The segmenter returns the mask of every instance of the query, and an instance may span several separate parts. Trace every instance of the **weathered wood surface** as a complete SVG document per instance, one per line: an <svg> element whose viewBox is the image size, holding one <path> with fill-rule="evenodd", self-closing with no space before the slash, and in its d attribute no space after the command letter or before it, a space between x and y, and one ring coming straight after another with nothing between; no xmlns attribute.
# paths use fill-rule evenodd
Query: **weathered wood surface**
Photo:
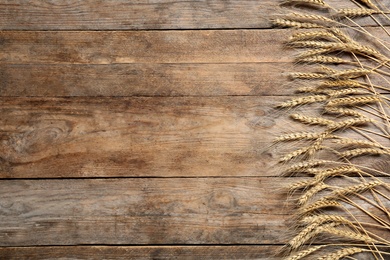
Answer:
<svg viewBox="0 0 390 260"><path fill-rule="evenodd" d="M75 0L69 1L57 0L49 1L27 0L29 1L19 0L12 1L0 0L0 30L131 30L154 29L210 29L270 28L271 24L270 20L288 11L279 7L280 0L209 0L197 1L193 0L185 1L156 0L152 1L145 0L129 1L105 0L97 2L92 0ZM348 1L331 0L327 1L335 8L357 7ZM364 19L360 22L365 25L378 25L370 19ZM390 7L390 3L383 1L384 6ZM387 21L381 20L382 24Z"/></svg>
<svg viewBox="0 0 390 260"><path fill-rule="evenodd" d="M53 247L10 247L0 248L0 258L12 260L37 259L45 260L48 259L72 259L79 260L86 259L90 260L113 259L154 259L183 259L187 260L191 259L196 260L200 259L204 260L227 259L261 259L276 260L281 258L277 256L273 256L274 253L278 252L281 246L71 246L61 247L55 246Z"/></svg>
<svg viewBox="0 0 390 260"><path fill-rule="evenodd" d="M293 67L294 51L285 47L283 43L290 33L285 30L226 30L224 31L159 31L125 32L33 32L5 31L0 34L0 96L7 96L212 96L235 95L287 95L293 93L293 88L289 87L288 72L295 70L307 70L304 66ZM380 35L381 29L369 29L376 35ZM386 84L380 77L378 84Z"/></svg>
<svg viewBox="0 0 390 260"><path fill-rule="evenodd" d="M213 64L209 63L187 64L176 64L134 63L134 64L90 65L86 64L74 65L32 64L24 65L0 64L0 96L93 96L191 96L262 95L278 95L291 93L292 89L288 86L288 80L282 73L294 69L290 63L235 63Z"/></svg>
<svg viewBox="0 0 390 260"><path fill-rule="evenodd" d="M132 179L15 180L0 181L0 246L63 245L92 244L133 244L137 245L158 244L279 244L285 241L281 233L286 227L283 221L287 216L283 206L285 195L276 191L279 187L275 178L163 178L155 179L136 178Z"/></svg>
<svg viewBox="0 0 390 260"><path fill-rule="evenodd" d="M138 178L116 179L77 179L45 180L4 180L0 182L0 246L86 245L162 245L233 244L280 245L286 242L288 229L286 220L292 215L286 204L286 194L282 191L288 183L295 182L294 178L281 183L278 177L261 177L251 178L244 178ZM349 207L354 214L359 215L359 210ZM383 231L384 237L389 237L389 232ZM367 203L366 209L375 208ZM390 206L384 201L384 207Z"/></svg>
<svg viewBox="0 0 390 260"><path fill-rule="evenodd" d="M0 110L1 162L0 178L94 177L137 176L161 177L176 176L186 177L193 176L275 176L276 173L270 170L277 160L278 156L271 145L273 140L278 134L292 131L291 127L301 128L301 124L286 124L285 112L278 111L274 107L286 97L225 97L119 98L91 98L2 98Z"/></svg>

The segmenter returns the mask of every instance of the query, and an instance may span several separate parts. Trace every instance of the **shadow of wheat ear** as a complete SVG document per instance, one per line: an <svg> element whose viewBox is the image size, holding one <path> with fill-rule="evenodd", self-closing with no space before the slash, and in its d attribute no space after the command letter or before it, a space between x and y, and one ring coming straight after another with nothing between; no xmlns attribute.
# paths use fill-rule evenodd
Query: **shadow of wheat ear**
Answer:
<svg viewBox="0 0 390 260"><path fill-rule="evenodd" d="M321 0L287 0L282 2L284 14L272 20L276 28L289 28L289 35L286 39L286 47L295 50L296 71L290 73L290 83L296 90L295 96L279 105L280 109L287 111L293 123L303 130L298 132L285 133L274 141L288 144L280 161L281 176L292 179L291 185L285 189L293 202L291 206L294 215L290 220L294 227L282 253L286 259L292 260L305 259L330 259L390 259L390 119L389 115L390 99L390 1L370 0L329 1Z"/></svg>

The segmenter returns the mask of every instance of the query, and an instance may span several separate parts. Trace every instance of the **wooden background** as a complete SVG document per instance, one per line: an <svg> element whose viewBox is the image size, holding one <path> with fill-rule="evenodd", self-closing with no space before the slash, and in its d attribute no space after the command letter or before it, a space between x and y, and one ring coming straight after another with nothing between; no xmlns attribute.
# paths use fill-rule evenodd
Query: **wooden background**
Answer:
<svg viewBox="0 0 390 260"><path fill-rule="evenodd" d="M273 137L300 127L287 121L285 113L275 110L274 106L291 94L285 74L292 69L290 50L285 50L282 43L290 32L282 29L271 29L269 18L281 13L277 0L194 0L181 1L159 0L54 0L48 1L28 0L0 1L0 259L52 259L57 258L88 259L116 258L159 259L171 258L208 259L279 259L272 256L286 241L286 220L289 214L275 166L280 148L271 145Z"/></svg>

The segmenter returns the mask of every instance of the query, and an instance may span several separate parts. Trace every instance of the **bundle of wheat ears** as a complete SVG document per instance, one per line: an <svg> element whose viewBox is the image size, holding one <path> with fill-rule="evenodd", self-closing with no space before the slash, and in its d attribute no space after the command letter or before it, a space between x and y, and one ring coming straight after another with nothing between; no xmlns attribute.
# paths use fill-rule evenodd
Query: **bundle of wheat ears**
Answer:
<svg viewBox="0 0 390 260"><path fill-rule="evenodd" d="M385 26L390 24L390 1L358 0L329 1L321 0L287 0L282 3L285 13L273 21L276 27L289 28L290 36L286 41L286 47L296 51L297 71L290 74L292 84L296 89L296 96L278 106L287 111L291 120L298 122L303 131L287 133L277 138L277 142L289 143L291 150L285 153L280 160L283 174L293 180L288 190L293 201L295 216L290 220L295 224L293 234L283 250L286 259L294 260L303 259L390 259L390 73L390 29Z"/></svg>

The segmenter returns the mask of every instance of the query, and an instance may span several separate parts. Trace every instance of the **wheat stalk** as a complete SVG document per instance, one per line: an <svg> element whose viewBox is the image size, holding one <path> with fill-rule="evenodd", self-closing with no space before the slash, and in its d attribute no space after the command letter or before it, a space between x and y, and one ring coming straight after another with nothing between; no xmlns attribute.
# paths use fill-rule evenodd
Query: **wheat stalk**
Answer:
<svg viewBox="0 0 390 260"><path fill-rule="evenodd" d="M371 227L381 230L388 230L390 223L390 212L387 208L390 202L390 185L378 177L389 176L390 168L387 172L374 171L373 164L385 160L390 154L390 97L390 45L390 32L379 23L384 19L390 22L387 9L381 9L384 5L378 0L349 0L351 7L342 8L334 7L325 0L285 0L282 5L288 8L295 8L294 12L289 12L282 18L275 20L276 27L295 28L294 32L286 41L286 46L300 51L296 58L297 64L308 66L319 65L313 70L294 71L289 74L290 78L300 85L297 89L298 95L279 105L279 109L289 109L300 106L304 112L289 115L293 120L311 128L315 126L317 130L294 132L279 136L275 141L282 142L299 141L293 143L294 147L279 160L285 164L281 171L285 177L297 174L307 176L305 180L290 184L288 188L289 193L296 198L294 206L296 213L294 219L301 228L287 245L288 250L286 259L294 260L303 259L347 259L359 253L369 255L375 259L384 259L390 255L389 248L390 242ZM375 36L367 29L359 24L359 17L371 18L384 32L382 36ZM321 244L325 237L337 242L333 244ZM317 245L311 245L311 241L316 241ZM353 242L346 243L346 239Z"/></svg>

